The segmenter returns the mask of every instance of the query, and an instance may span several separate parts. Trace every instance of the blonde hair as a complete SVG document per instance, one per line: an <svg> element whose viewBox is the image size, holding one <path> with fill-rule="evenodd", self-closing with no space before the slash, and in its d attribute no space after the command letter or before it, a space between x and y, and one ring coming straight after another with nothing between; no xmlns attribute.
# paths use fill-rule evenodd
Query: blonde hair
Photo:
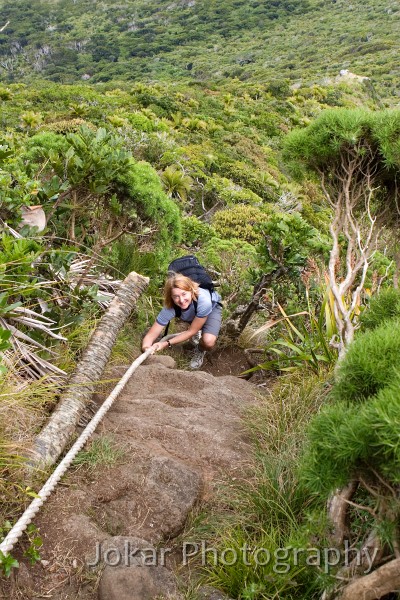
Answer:
<svg viewBox="0 0 400 600"><path fill-rule="evenodd" d="M172 308L175 306L172 297L172 288L178 288L182 290L190 292L192 295L192 299L197 300L199 292L199 284L195 282L191 279L183 275L179 274L176 274L169 277L166 282L164 288L164 303L167 308Z"/></svg>

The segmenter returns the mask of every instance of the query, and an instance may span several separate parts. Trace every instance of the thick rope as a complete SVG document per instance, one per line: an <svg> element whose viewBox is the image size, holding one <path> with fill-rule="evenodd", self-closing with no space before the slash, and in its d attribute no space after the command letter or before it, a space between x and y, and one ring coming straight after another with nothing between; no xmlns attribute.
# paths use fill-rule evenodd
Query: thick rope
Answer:
<svg viewBox="0 0 400 600"><path fill-rule="evenodd" d="M154 350L150 347L134 361L105 401L77 440L38 493L38 497L34 499L17 522L9 532L0 545L0 550L5 554L9 553L17 541L56 486L61 478L69 467L77 454L80 451L110 408L136 369ZM172 334L162 339L173 337Z"/></svg>

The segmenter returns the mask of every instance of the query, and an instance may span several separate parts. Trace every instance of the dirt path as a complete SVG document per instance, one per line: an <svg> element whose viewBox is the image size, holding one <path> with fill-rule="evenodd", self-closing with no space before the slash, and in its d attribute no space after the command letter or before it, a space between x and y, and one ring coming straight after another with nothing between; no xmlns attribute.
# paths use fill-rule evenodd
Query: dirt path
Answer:
<svg viewBox="0 0 400 600"><path fill-rule="evenodd" d="M115 466L72 470L55 492L36 521L44 542L41 551L42 562L28 568L23 563L11 588L7 592L14 598L30 598L124 600L144 600L167 594L178 597L175 579L162 555L163 549L167 555L168 542L181 532L189 513L198 502L212 494L214 482L242 471L249 455L249 450L240 419L242 409L255 401L257 389L249 383L234 376L215 377L204 371L192 372L176 369L172 357L153 357L148 365L139 368L97 431L96 437L107 435L117 447L123 449L123 458ZM88 563L97 563L97 567L89 568ZM237 371L243 370L238 360Z"/></svg>

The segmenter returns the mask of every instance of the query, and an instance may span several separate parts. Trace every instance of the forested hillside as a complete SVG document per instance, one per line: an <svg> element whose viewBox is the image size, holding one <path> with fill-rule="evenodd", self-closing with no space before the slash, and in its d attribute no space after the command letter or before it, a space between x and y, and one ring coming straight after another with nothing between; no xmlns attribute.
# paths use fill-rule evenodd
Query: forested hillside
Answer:
<svg viewBox="0 0 400 600"><path fill-rule="evenodd" d="M300 1L128 0L120 2L90 0L0 1L0 543L46 476L42 471L26 481L26 457L36 435L55 408L96 327L125 277L134 270L151 281L113 347L108 367L125 364L139 354L143 335L162 305L161 289L170 259L190 253L196 254L217 282L224 302L222 332L217 347L229 357L235 352L248 363L247 378L258 377L258 389L266 390L268 400L244 416L254 459L247 472L228 483L228 492L206 502L181 539L206 538L220 553L237 551L237 562L203 565L183 594L186 600L199 600L197 575L237 600L356 600L360 598L394 600L400 588L399 489L400 406L398 384L400 303L399 186L400 169L399 52L400 7L393 1ZM1 588L10 598L10 574L19 561L33 566L40 561L41 536L32 524L13 554L0 554ZM78 575L95 595L92 573L83 569ZM258 560L260 548L277 559L263 564ZM284 569L274 568L285 549ZM92 447L79 458L85 464ZM180 368L189 367L184 352Z"/></svg>
<svg viewBox="0 0 400 600"><path fill-rule="evenodd" d="M292 82L315 83L337 76L341 69L349 69L360 75L370 77L379 94L385 98L397 95L399 68L397 57L397 39L400 15L399 3L370 0L352 2L320 0L276 1L266 2L259 0L180 0L176 2L165 0L127 0L123 3L91 0L20 0L16 2L1 0L0 5L2 22L0 36L0 77L4 82L30 81L40 76L61 83L70 83L85 79L94 82L117 80L166 80L223 81L236 77L242 81L264 82L274 79L286 78Z"/></svg>

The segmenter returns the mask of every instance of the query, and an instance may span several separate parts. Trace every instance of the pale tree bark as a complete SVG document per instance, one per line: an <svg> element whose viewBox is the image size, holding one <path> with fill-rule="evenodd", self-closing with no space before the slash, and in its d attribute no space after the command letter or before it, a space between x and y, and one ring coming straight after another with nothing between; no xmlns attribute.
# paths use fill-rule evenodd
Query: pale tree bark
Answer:
<svg viewBox="0 0 400 600"><path fill-rule="evenodd" d="M96 382L100 380L118 333L136 304L137 300L148 284L149 279L132 271L122 283L117 293L92 336L88 345L60 400L59 404L47 424L36 438L30 461L30 467L43 467L55 463L68 444L74 434L78 423L85 408L90 401L94 391Z"/></svg>
<svg viewBox="0 0 400 600"><path fill-rule="evenodd" d="M378 568L372 572L348 584L337 598L337 600L377 600L385 596L391 592L396 592L400 591L400 558L396 558Z"/></svg>
<svg viewBox="0 0 400 600"><path fill-rule="evenodd" d="M384 555L384 548L376 532L371 530L364 543L363 542L358 552L349 564L340 568L336 575L337 580L341 582L346 581L351 582L346 585L353 584L360 579L364 579L363 575L382 562ZM343 584L337 584L333 588L325 590L320 600L339 600L338 598L343 591ZM350 548L348 552L351 552L355 548Z"/></svg>
<svg viewBox="0 0 400 600"><path fill-rule="evenodd" d="M340 490L337 490L335 494L330 499L328 507L328 511L330 519L334 525L334 529L332 537L332 541L338 545L342 544L345 538L349 535L348 526L348 511L349 505L348 501L354 496L358 486L358 480L352 480L349 484Z"/></svg>
<svg viewBox="0 0 400 600"><path fill-rule="evenodd" d="M374 183L380 173L381 168L373 149L360 142L358 146L346 149L333 177L328 180L323 172L320 173L324 193L334 211L334 217L329 229L333 241L329 263L329 282L334 298L334 313L339 335L338 343L339 359L343 357L354 336L354 313L364 285L369 265L369 260L375 249L377 236L379 232L376 226L377 216L372 214L371 207L375 193ZM344 256L341 246L341 237L345 238L346 248Z"/></svg>
<svg viewBox="0 0 400 600"><path fill-rule="evenodd" d="M335 576L339 582L347 581L347 585L338 584L323 593L322 600L355 600L359 598L371 599L380 598L393 591L400 591L396 586L396 580L391 576L395 571L382 569L382 563L389 564L389 560L395 563L400 559L400 551L396 524L398 520L398 492L374 470L375 481L366 481L360 476L358 481L354 480L339 493L334 496L335 503L330 505L330 514L335 524L335 533L343 531L343 538L336 537L335 542L342 543L347 532L336 525L346 522L346 505L355 507L359 510L368 512L373 517L375 524L366 534L364 541L360 544L358 538L350 547L348 539L346 552L356 552L354 558L339 569ZM362 486L375 501L375 506L355 504L351 499L358 486ZM394 526L391 549L381 539L379 533L379 524L390 521ZM376 578L372 577L375 573L379 574ZM391 560L394 554L395 561Z"/></svg>

